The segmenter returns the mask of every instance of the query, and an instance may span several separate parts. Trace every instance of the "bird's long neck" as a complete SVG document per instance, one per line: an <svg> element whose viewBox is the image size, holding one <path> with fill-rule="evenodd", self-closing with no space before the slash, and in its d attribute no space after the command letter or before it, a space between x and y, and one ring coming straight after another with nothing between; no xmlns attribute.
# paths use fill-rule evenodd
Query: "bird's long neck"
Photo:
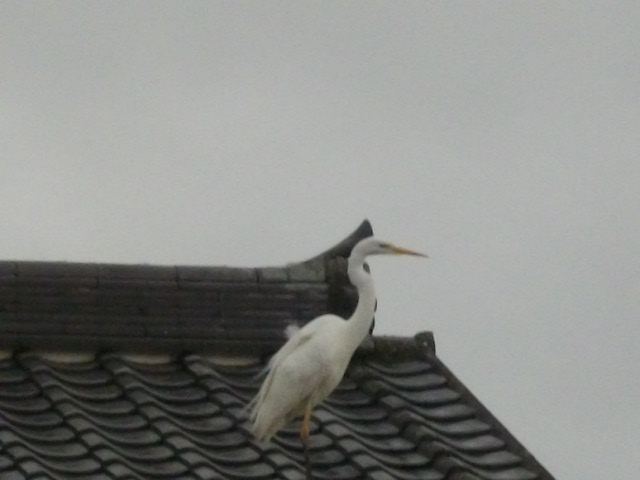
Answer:
<svg viewBox="0 0 640 480"><path fill-rule="evenodd" d="M364 270L364 257L354 251L349 259L348 268L348 275L351 282L356 288L358 293L358 301L355 311L347 321L346 326L348 331L346 336L349 340L352 353L357 348L368 333L372 323L375 311L376 299L374 284L371 275Z"/></svg>

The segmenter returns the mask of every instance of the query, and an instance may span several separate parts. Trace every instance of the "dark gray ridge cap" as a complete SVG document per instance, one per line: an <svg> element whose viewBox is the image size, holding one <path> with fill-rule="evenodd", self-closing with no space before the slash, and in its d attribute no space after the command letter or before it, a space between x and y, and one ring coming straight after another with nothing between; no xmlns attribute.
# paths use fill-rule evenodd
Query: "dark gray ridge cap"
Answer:
<svg viewBox="0 0 640 480"><path fill-rule="evenodd" d="M280 267L240 268L225 266L177 266L31 261L0 261L0 348L18 349L47 348L58 350L105 350L152 353L159 352L177 354L182 352L236 354L270 355L284 342L284 328L291 323L302 325L321 314L332 313L345 317L350 316L357 302L357 294L346 273L348 255L358 241L372 234L371 224L366 219L357 229L336 245L309 260Z"/></svg>
<svg viewBox="0 0 640 480"><path fill-rule="evenodd" d="M355 362L362 361L374 360L381 363L394 363L400 361L408 361L421 359L425 355L430 357L435 355L435 342L433 333L429 331L417 333L414 337L394 336L372 336L372 342L367 342L360 347L355 353L354 358Z"/></svg>

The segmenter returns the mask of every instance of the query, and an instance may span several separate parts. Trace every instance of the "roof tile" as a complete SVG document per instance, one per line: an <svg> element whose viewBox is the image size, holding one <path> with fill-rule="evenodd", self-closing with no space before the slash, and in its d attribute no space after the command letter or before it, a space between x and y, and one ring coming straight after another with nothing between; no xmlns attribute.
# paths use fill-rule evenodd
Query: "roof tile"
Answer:
<svg viewBox="0 0 640 480"><path fill-rule="evenodd" d="M35 355L22 355L0 363L0 386L0 410L6 423L0 426L0 441L16 459L14 464L60 476L100 468L108 478L179 478L185 474L195 478L302 478L304 457L296 423L289 425L267 445L258 445L250 439L240 410L259 387L259 364L242 367L218 367L197 354L154 366L130 361L115 354L102 354L94 360L73 365L46 361ZM355 364L341 385L324 404L316 408L312 422L311 455L317 478L349 478L441 479L460 468L491 480L527 480L537 475L523 465L523 459L500 440L491 426L476 416L476 412L429 360L383 364L364 361ZM28 401L17 401L16 392L23 393ZM57 441L43 442L38 438L49 438Z"/></svg>

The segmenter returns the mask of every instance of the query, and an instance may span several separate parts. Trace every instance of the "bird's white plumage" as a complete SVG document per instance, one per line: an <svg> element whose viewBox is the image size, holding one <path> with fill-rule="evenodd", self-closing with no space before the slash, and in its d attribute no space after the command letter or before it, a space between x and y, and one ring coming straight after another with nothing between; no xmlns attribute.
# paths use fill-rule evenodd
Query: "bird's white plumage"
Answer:
<svg viewBox="0 0 640 480"><path fill-rule="evenodd" d="M400 254L421 255L372 238L361 240L353 249L348 264L348 272L351 283L357 288L359 296L355 312L348 320L329 314L320 316L299 329L294 326L288 327L286 333L289 339L271 359L266 367L267 374L258 393L248 406L251 410L252 432L258 440L267 441L292 419L310 410L328 396L339 384L354 352L368 332L373 318L376 300L373 280L364 268L365 256L376 254Z"/></svg>

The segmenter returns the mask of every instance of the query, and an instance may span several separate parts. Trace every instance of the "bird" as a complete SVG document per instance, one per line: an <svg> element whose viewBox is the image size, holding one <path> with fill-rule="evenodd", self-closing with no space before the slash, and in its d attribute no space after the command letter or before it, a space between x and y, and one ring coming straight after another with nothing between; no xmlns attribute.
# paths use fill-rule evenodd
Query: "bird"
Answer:
<svg viewBox="0 0 640 480"><path fill-rule="evenodd" d="M407 255L423 257L427 256L372 237L368 237L356 243L350 254L347 266L348 278L358 292L358 301L354 313L347 319L331 314L321 315L300 328L288 328L286 332L290 339L272 356L265 369L266 376L257 394L247 406L253 436L260 442L267 442L281 429L293 419L302 416L300 435L307 459L311 417L314 407L324 400L338 386L355 351L371 329L376 305L376 297L373 279L365 267L365 260L367 256L384 254Z"/></svg>

